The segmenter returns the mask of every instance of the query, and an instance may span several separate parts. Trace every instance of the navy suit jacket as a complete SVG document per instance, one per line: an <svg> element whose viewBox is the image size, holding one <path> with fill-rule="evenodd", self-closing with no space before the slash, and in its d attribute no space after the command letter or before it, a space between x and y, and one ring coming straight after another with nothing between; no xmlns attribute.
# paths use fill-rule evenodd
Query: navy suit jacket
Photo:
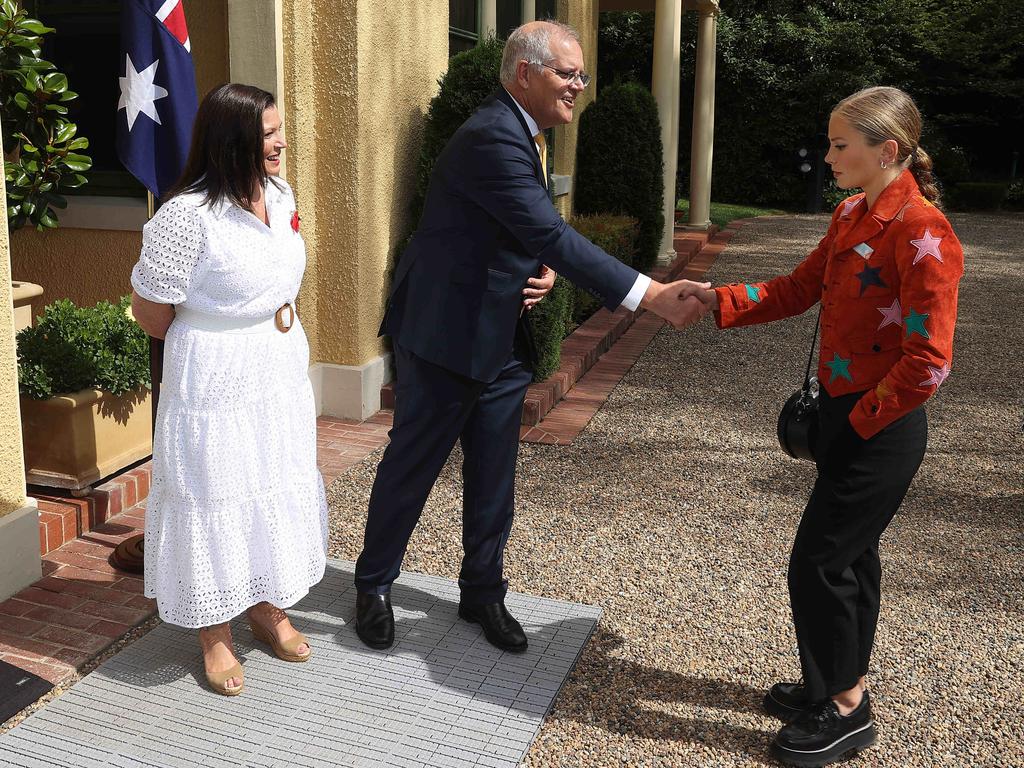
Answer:
<svg viewBox="0 0 1024 768"><path fill-rule="evenodd" d="M523 117L508 92L499 87L453 135L434 165L419 226L398 262L381 332L423 359L475 380L489 382L496 378L512 352L526 281L544 264L601 297L610 310L619 306L635 282L638 272L614 258L572 229L554 208L544 184L539 156Z"/></svg>

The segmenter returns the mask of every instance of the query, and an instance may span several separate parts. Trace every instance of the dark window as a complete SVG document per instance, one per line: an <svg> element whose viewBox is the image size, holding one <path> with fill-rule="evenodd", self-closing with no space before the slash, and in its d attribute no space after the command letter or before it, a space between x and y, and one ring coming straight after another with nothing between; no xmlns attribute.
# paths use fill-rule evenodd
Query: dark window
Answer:
<svg viewBox="0 0 1024 768"><path fill-rule="evenodd" d="M449 0L449 56L471 49L476 45L478 40L479 0Z"/></svg>
<svg viewBox="0 0 1024 768"><path fill-rule="evenodd" d="M521 24L522 9L521 4L521 0L497 0L496 5L496 26L498 38L507 39L508 35L517 27Z"/></svg>
<svg viewBox="0 0 1024 768"><path fill-rule="evenodd" d="M118 78L123 68L120 50L120 3L116 0L25 0L23 6L29 14L57 31L44 37L43 58L54 63L59 71L68 76L70 88L80 96L70 103L68 118L78 126L78 135L88 137L90 145L86 153L93 159L93 168L85 174L90 181L78 190L71 190L68 194L145 196L145 188L121 165L116 152L116 134L117 106L120 95Z"/></svg>
<svg viewBox="0 0 1024 768"><path fill-rule="evenodd" d="M557 15L555 5L555 0L536 0L535 5L535 13L538 20L556 19Z"/></svg>

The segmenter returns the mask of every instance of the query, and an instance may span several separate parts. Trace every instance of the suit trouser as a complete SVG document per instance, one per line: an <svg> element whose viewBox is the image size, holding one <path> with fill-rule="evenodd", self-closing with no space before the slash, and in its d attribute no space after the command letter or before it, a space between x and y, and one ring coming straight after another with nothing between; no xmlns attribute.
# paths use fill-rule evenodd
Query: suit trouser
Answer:
<svg viewBox="0 0 1024 768"><path fill-rule="evenodd" d="M903 416L851 452L830 451L834 441L843 439L843 429L849 436L848 415L862 395L856 394L831 398L822 389L820 405L821 428L818 447L818 477L800 523L790 559L788 583L804 681L810 701L819 701L855 686L859 678L867 673L879 614L881 573L878 541L898 509L923 458L927 440L927 420L922 407Z"/></svg>
<svg viewBox="0 0 1024 768"><path fill-rule="evenodd" d="M514 484L523 401L532 374L517 355L511 355L496 379L488 384L464 377L420 358L396 343L394 349L397 372L394 420L387 449L379 465L371 493L363 550L356 564L355 580L358 592L386 594L398 576L407 545L428 496L456 441L461 440L463 451L463 559L459 581L463 601L477 605L502 601L508 586L503 577L503 552L511 530L514 505Z"/></svg>

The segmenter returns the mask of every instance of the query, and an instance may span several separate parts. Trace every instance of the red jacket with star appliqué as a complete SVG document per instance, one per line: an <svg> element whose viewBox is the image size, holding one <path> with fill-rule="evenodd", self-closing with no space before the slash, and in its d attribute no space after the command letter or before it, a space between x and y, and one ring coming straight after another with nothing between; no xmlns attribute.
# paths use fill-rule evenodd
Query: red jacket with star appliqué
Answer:
<svg viewBox="0 0 1024 768"><path fill-rule="evenodd" d="M719 307L714 316L720 328L767 322L803 313L821 300L821 344L817 377L830 396L865 392L849 416L852 427L866 440L928 399L949 374L957 306L958 284L963 272L963 249L945 216L922 195L909 169L885 188L869 211L862 192L838 205L824 239L790 274L764 282L716 287Z"/></svg>

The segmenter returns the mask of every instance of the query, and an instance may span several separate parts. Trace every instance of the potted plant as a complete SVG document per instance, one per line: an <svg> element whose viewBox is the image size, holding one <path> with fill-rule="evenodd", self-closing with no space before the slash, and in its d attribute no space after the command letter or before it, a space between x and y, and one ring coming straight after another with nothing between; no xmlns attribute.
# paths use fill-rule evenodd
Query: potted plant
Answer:
<svg viewBox="0 0 1024 768"><path fill-rule="evenodd" d="M152 453L149 351L148 337L129 315L130 297L124 296L117 305L102 301L92 308L79 308L66 298L49 305L34 327L25 328L17 334L18 367L26 480L30 483L80 491Z"/></svg>

